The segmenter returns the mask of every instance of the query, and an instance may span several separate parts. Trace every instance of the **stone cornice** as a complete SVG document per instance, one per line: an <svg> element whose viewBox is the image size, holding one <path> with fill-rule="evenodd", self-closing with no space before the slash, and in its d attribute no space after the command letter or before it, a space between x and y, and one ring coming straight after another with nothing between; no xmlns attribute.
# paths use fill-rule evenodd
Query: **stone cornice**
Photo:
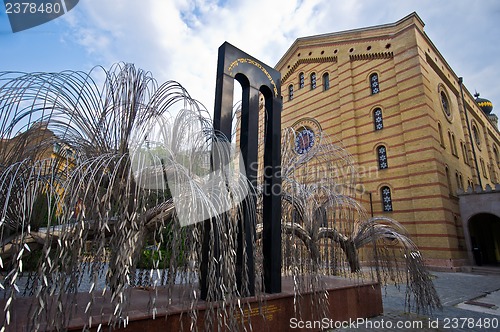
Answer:
<svg viewBox="0 0 500 332"><path fill-rule="evenodd" d="M379 52L377 53L372 53L358 54L350 55L349 57L351 62L352 61L366 60L385 59L389 59L394 57L394 56L393 52Z"/></svg>
<svg viewBox="0 0 500 332"><path fill-rule="evenodd" d="M329 62L336 63L337 61L337 57L335 56L327 56L329 57L324 57L304 58L300 59L295 62L281 79L282 84L290 77L300 64L307 63L320 63Z"/></svg>

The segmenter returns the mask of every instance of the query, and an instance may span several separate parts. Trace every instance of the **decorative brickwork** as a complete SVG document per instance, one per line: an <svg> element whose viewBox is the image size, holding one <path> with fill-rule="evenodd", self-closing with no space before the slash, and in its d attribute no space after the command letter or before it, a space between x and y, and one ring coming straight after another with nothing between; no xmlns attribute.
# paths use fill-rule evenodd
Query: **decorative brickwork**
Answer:
<svg viewBox="0 0 500 332"><path fill-rule="evenodd" d="M288 127L305 117L317 120L324 133L342 142L359 166L361 186L365 191L361 198L363 204L376 215L386 215L402 222L420 248L429 265L444 268L456 268L469 262L462 223L466 221L461 218L457 190L471 183L494 186L498 181L499 165L493 154L500 149L500 135L498 129L481 110L474 98L424 31L424 23L415 12L395 23L297 39L274 67L282 73L282 86L294 84L299 88L299 74L304 73L305 86L310 86L310 75L314 72L319 78L326 72L329 76L329 87L325 90L321 79L317 81L318 89L295 89L293 101L285 99L283 107L282 127ZM380 145L387 148L388 169L379 169L377 149ZM472 142L468 130L468 124L474 123L481 136L481 150ZM381 189L386 186L391 189L391 211L383 210ZM379 130L374 123L374 112L378 107L383 113L383 130ZM441 140L438 123L444 136L464 145L460 154L449 140ZM478 173L474 158L484 160L485 170ZM377 94L372 91L371 76L377 74ZM322 53L334 55L320 58L313 55ZM446 167L453 181L447 181ZM442 103L446 95L446 105Z"/></svg>

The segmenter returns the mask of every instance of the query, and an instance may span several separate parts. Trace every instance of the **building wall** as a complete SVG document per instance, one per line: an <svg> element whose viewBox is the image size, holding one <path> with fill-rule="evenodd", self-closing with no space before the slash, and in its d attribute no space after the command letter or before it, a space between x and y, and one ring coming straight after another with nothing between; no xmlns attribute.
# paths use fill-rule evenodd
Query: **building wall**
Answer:
<svg viewBox="0 0 500 332"><path fill-rule="evenodd" d="M466 122L459 79L427 36L423 30L424 24L415 12L393 24L297 39L275 67L282 73L283 115L283 127L290 126L306 117L315 118L320 124L323 132L341 142L352 155L360 170L360 181L367 193L361 197L368 210L372 207L374 215L386 215L399 221L406 227L412 238L419 246L430 265L445 267L460 266L468 261L456 191L479 182L473 158L472 144ZM481 111L464 85L463 93L469 119L477 129L482 144L474 146L481 174L482 185L496 183L499 170L493 151L494 144L497 152L500 141L498 130ZM381 190L384 185L391 189L393 212L383 212ZM386 146L388 169L378 169L377 148L380 144ZM373 113L378 107L383 111L383 130L375 130ZM374 72L379 76L380 92L373 94L370 88L370 77ZM443 110L441 92L445 95L448 102L449 116ZM329 88L325 89L322 78L326 72L329 76ZM316 89L311 89L311 73L316 73ZM304 88L299 87L299 73L304 73ZM293 85L293 99L289 94L289 85ZM373 207L368 205L371 192ZM485 169L483 173L480 160L484 161Z"/></svg>

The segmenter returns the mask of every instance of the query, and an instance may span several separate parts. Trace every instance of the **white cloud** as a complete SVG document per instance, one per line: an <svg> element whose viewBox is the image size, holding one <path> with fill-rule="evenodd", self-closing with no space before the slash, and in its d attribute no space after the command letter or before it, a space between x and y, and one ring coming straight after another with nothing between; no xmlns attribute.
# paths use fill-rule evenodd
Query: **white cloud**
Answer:
<svg viewBox="0 0 500 332"><path fill-rule="evenodd" d="M500 50L488 37L500 34L497 22L500 4L494 0L470 2L438 2L427 0L416 2L393 0L380 1L368 0L335 1L329 0L284 0L280 1L264 0L245 1L235 0L140 0L89 0L80 2L77 8L69 13L75 36L95 62L106 66L118 61L133 62L139 67L151 71L158 81L175 80L185 86L192 96L201 101L212 111L218 47L226 41L272 66L277 62L296 38L306 36L394 22L416 10L426 24L426 31L444 56L459 75L463 75L467 86L476 85L485 97L500 102L500 93L497 82L476 81L477 73L487 67L492 78L500 76L500 61L496 55Z"/></svg>

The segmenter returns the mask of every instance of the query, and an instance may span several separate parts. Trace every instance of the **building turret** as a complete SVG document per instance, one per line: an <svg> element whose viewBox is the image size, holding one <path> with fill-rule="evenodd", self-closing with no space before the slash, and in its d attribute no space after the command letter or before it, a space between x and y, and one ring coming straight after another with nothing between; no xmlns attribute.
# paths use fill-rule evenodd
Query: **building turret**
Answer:
<svg viewBox="0 0 500 332"><path fill-rule="evenodd" d="M474 95L475 99L475 100L477 104L489 119L491 123L496 127L494 128L498 128L498 118L495 114L491 113L493 109L493 105L491 101L487 99L481 98L480 99L480 94L476 92Z"/></svg>

